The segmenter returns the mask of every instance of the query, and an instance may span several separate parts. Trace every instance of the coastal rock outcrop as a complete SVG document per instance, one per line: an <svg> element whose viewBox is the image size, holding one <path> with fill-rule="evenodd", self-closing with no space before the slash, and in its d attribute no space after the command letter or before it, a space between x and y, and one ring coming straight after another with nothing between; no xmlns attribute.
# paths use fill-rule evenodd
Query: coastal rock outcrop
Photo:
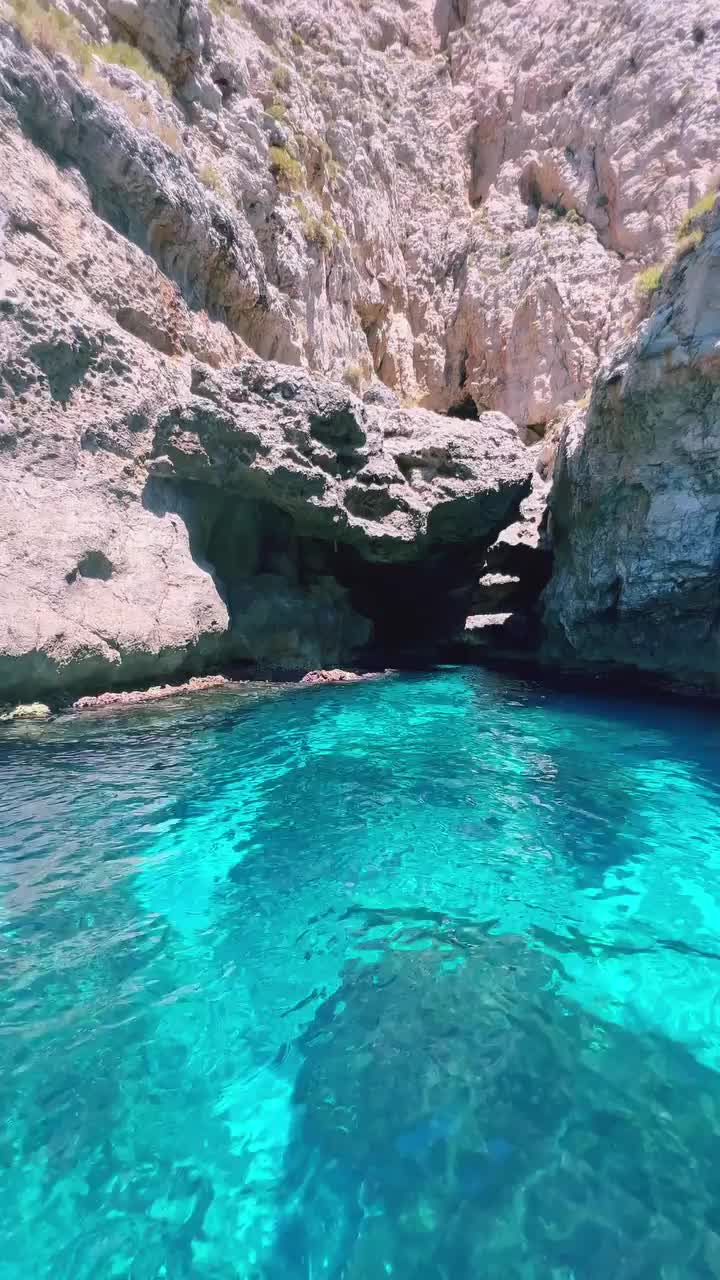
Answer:
<svg viewBox="0 0 720 1280"><path fill-rule="evenodd" d="M194 311L146 253L97 215L87 183L76 169L62 170L17 130L0 140L0 158L13 180L4 196L0 254L0 440L3 492L0 514L0 688L8 701L32 694L91 691L241 661L305 670L347 663L373 636L373 623L399 617L396 599L415 606L414 625L442 622L448 574L482 551L516 510L530 482L528 455L511 421L495 413L473 424L382 402L365 404L347 387L312 377L301 369L261 361L235 340L227 324Z"/></svg>
<svg viewBox="0 0 720 1280"><path fill-rule="evenodd" d="M554 551L554 572L544 599L544 660L594 670L637 672L685 688L720 692L720 214L710 211L697 229L698 239L667 268L653 311L635 335L613 352L598 375L588 412L573 415L561 440L550 503L550 529Z"/></svg>

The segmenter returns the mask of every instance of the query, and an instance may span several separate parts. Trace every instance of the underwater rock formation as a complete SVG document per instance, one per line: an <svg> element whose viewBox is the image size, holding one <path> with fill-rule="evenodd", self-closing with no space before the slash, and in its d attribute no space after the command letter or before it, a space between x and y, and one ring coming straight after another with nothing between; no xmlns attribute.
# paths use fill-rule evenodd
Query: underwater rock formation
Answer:
<svg viewBox="0 0 720 1280"><path fill-rule="evenodd" d="M706 1275L711 1248L702 1223L709 1205L720 1123L720 1094L715 1076L673 1043L653 1035L633 1034L585 1013L553 992L552 961L517 937L493 937L445 919L445 946L429 940L423 951L408 930L377 962L349 965L340 989L322 1005L300 1043L305 1059L296 1084L298 1143L290 1146L282 1195L289 1208L275 1249L276 1275L300 1257L310 1270L324 1256L327 1274L361 1280L385 1272L441 1280L449 1257L459 1278L491 1273L520 1278L540 1255L550 1271L587 1256L589 1276L634 1277L640 1259L663 1267L671 1257L688 1274ZM702 1090L706 1110L697 1109L697 1090Z"/></svg>

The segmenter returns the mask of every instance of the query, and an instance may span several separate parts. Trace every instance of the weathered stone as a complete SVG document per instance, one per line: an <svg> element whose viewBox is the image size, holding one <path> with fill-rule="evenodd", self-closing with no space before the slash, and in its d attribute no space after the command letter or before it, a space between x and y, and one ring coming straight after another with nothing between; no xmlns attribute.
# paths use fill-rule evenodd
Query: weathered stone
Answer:
<svg viewBox="0 0 720 1280"><path fill-rule="evenodd" d="M10 711L0 715L0 722L12 722L26 720L35 720L48 718L51 714L50 708L45 704L37 702L26 704L20 704L12 708Z"/></svg>
<svg viewBox="0 0 720 1280"><path fill-rule="evenodd" d="M313 671L304 674L299 683L305 686L310 686L341 683L354 683L362 681L376 679L387 673L383 672L366 672L362 673L337 668Z"/></svg>
<svg viewBox="0 0 720 1280"><path fill-rule="evenodd" d="M555 568L545 596L545 660L595 669L640 672L686 687L720 691L720 625L719 620L720 508L720 219L712 214L703 244L677 262L647 322L608 359L597 378L587 415L579 412L569 421L559 450L550 506Z"/></svg>
<svg viewBox="0 0 720 1280"><path fill-rule="evenodd" d="M76 700L72 705L72 710L100 709L113 706L123 706L160 700L189 693L195 693L213 689L231 687L232 682L220 674L201 677L193 677L188 681L178 685L151 686L147 689L134 691L111 691L96 696L86 695Z"/></svg>
<svg viewBox="0 0 720 1280"><path fill-rule="evenodd" d="M374 371L403 398L441 410L466 402L501 410L525 425L546 422L560 403L583 394L601 357L632 309L632 282L639 265L663 257L686 207L702 194L715 169L718 135L714 44L690 0L662 6L604 0L591 12L552 0L465 0L461 6L426 0L390 0L381 7L339 0L329 8L313 0L212 6L199 0L62 0L95 40L132 40L168 78L175 96L169 100L132 71L97 60L83 83L70 74L67 60L41 58L8 34L0 52L0 94L43 148L78 165L104 215L145 247L194 307L207 306L262 356L302 363L338 380L352 366L366 383ZM145 107L178 138L178 156L127 119ZM295 186L272 175L269 147L280 145L300 167Z"/></svg>
<svg viewBox="0 0 720 1280"><path fill-rule="evenodd" d="M500 415L491 415L479 426L430 414L363 404L346 387L314 379L302 370L248 359L223 326L195 315L146 255L97 217L84 187L12 130L0 145L8 173L0 264L4 298L0 322L2 502L0 517L0 687L9 700L45 691L103 690L211 669L233 659L304 670L347 662L372 636L365 603L376 595L364 582L361 609L354 598L359 565L414 563L419 569L444 546L461 556L466 537L485 545L514 512L528 485L529 467L524 447ZM131 297L153 317L153 331L177 334L172 354L127 318ZM438 592L443 593L442 573L429 565ZM357 564L344 563L344 551L357 555ZM419 573L413 592L428 590ZM203 342L207 364L194 359Z"/></svg>
<svg viewBox="0 0 720 1280"><path fill-rule="evenodd" d="M243 659L304 670L349 662L371 643L391 648L415 636L422 651L463 631L465 617L503 604L476 585L487 572L520 576L519 611L548 574L543 483L524 453L561 404L580 397L632 311L634 274L670 249L680 217L714 176L719 131L713 30L686 0L660 6L605 0L592 13L551 0L336 2L207 4L207 0L58 0L92 42L129 41L150 59L152 75L90 55L82 72L64 49L17 30L17 9L0 2L0 374L0 453L3 491L0 566L0 687L11 697L143 682ZM696 345L654 331L643 359L710 360L713 308L693 321ZM548 607L549 653L579 652L585 644L567 609ZM693 597L696 618L713 615L710 586Z"/></svg>

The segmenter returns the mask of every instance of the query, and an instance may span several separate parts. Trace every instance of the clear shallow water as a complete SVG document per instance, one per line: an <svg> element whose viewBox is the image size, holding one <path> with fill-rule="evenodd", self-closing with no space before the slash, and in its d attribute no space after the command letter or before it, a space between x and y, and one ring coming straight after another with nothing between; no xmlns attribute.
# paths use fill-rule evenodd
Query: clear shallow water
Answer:
<svg viewBox="0 0 720 1280"><path fill-rule="evenodd" d="M691 1278L720 1276L720 720L695 709L560 693L492 674L455 669L346 688L312 689L259 697L222 696L40 727L18 726L0 739L3 822L0 832L0 1272L1 1280L186 1277L265 1280L475 1280L479 1277Z"/></svg>

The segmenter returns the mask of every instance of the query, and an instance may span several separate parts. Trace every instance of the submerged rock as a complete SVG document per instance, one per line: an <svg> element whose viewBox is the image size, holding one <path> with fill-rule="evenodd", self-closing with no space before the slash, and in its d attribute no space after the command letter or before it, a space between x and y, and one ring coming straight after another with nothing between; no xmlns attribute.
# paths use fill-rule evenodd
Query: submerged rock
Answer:
<svg viewBox="0 0 720 1280"><path fill-rule="evenodd" d="M350 966L338 991L322 1005L299 1045L305 1058L296 1083L297 1123L281 1191L289 1210L276 1246L277 1275L296 1250L306 1261L326 1257L330 1276L365 1278L388 1272L402 1277L495 1274L523 1277L539 1256L558 1271L585 1259L584 1276L634 1277L640 1259L664 1266L670 1256L688 1274L705 1274L706 1222L720 1131L720 1088L716 1077L675 1044L652 1035L634 1035L585 1012L553 993L553 963L520 939L492 937L445 920L446 946L386 952L376 964ZM408 934L403 945L418 946ZM446 948L453 935L458 949Z"/></svg>

